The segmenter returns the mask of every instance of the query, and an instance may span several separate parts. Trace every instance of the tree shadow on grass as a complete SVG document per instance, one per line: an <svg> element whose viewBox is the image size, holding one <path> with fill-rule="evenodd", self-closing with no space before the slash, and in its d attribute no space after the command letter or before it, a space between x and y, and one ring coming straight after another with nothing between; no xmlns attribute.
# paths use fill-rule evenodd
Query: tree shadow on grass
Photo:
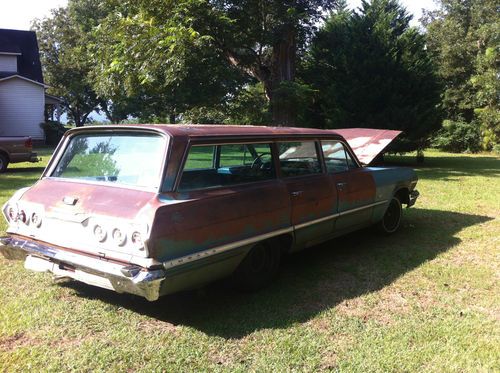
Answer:
<svg viewBox="0 0 500 373"><path fill-rule="evenodd" d="M207 334L228 338L241 338L257 330L268 328L285 328L295 323L308 321L324 310L330 309L342 302L369 293L378 291L424 263L431 260L461 241L455 236L461 229L493 220L489 217L437 210L413 209L407 211L404 224L398 233L389 237L378 235L369 229L330 241L289 257L283 264L280 275L270 287L257 293L249 294L238 293L227 286L227 281L208 286L203 289L164 297L152 303L138 297L115 293L73 281L68 282L63 285L75 289L81 296L91 299L96 298L119 307L124 307L133 311L165 322L192 327Z"/></svg>
<svg viewBox="0 0 500 373"><path fill-rule="evenodd" d="M26 167L8 168L5 173L4 175L11 175L9 174L15 175L29 173L34 173L38 174L38 178L41 175L45 168L46 167L40 166L36 167Z"/></svg>

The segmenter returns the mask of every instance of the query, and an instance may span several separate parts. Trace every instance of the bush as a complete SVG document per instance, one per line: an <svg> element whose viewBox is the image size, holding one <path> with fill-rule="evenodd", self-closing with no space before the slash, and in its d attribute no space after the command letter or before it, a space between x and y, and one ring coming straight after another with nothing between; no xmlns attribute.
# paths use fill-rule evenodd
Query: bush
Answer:
<svg viewBox="0 0 500 373"><path fill-rule="evenodd" d="M61 139L64 134L67 130L60 122L54 121L49 121L39 124L44 131L45 135L45 145L57 145Z"/></svg>
<svg viewBox="0 0 500 373"><path fill-rule="evenodd" d="M462 152L477 153L481 148L481 135L479 127L474 121L469 123L460 119L456 121L448 120L443 121L443 127L436 135L432 143L433 147L452 152Z"/></svg>

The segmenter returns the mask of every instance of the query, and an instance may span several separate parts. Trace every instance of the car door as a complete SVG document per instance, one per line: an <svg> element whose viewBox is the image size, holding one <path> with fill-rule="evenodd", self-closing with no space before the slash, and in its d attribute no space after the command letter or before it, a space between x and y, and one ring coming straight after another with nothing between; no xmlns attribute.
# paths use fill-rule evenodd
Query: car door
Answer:
<svg viewBox="0 0 500 373"><path fill-rule="evenodd" d="M370 172L357 164L346 145L337 140L322 140L321 144L327 172L334 187L337 193L337 210L338 216L335 223L335 232L342 232L355 229L368 224L371 220L376 189L374 180Z"/></svg>
<svg viewBox="0 0 500 373"><path fill-rule="evenodd" d="M187 255L196 254L192 257L208 258L217 261L233 258L223 271L232 271L244 253L236 244L236 250L227 248L236 243L253 240L264 235L271 236L291 231L290 224L290 206L285 186L276 177L271 156L271 143L254 144L236 143L232 144L194 145L190 147L177 191L161 197L164 207L158 209L155 225L158 229L152 232L152 236L155 240L157 257L160 261L170 261Z"/></svg>
<svg viewBox="0 0 500 373"><path fill-rule="evenodd" d="M282 181L285 185L290 198L291 208L291 221L295 231L295 245L297 249L319 241L333 232L334 224L333 218L336 212L337 196L332 180L323 170L317 142L311 140L285 141L277 143L280 175Z"/></svg>

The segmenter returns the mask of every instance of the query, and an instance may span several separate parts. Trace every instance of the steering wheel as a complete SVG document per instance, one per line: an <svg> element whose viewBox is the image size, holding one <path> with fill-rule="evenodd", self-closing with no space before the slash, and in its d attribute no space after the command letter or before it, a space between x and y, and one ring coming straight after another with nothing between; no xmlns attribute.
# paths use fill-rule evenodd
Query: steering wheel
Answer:
<svg viewBox="0 0 500 373"><path fill-rule="evenodd" d="M251 165L251 169L257 169L257 168L262 166L263 164L262 157L266 155L271 155L271 153L269 152L264 152L260 154L253 160L253 161Z"/></svg>

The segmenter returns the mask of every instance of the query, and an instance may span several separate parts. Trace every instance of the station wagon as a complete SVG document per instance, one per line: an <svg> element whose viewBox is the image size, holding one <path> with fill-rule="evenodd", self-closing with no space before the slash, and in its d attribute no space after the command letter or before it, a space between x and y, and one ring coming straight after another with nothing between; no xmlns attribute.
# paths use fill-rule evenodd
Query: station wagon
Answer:
<svg viewBox="0 0 500 373"><path fill-rule="evenodd" d="M66 133L40 178L33 186L17 191L2 208L8 223L7 236L0 238L0 250L8 259L23 259L27 269L51 273L60 278L69 278L118 292L132 293L153 301L163 295L194 288L228 275L243 289L253 290L264 286L277 273L282 256L374 224L385 234L394 233L400 225L403 205L412 206L419 194L415 189L417 178L413 169L397 167L371 167L371 163L399 133L398 131L363 129L325 130L313 129L215 125L108 125L73 129Z"/></svg>

